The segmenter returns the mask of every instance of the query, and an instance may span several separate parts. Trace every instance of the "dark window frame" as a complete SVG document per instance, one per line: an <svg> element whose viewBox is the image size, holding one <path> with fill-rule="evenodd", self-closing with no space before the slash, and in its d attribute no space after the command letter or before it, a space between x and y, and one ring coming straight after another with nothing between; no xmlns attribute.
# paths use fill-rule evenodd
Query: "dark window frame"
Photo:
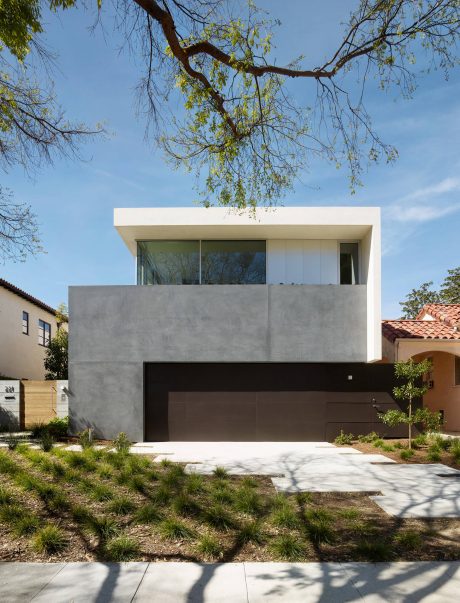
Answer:
<svg viewBox="0 0 460 603"><path fill-rule="evenodd" d="M38 323L38 345L45 347L49 347L51 339L51 324L39 318ZM48 338L45 336L48 331ZM50 327L47 330L46 327Z"/></svg>
<svg viewBox="0 0 460 603"><path fill-rule="evenodd" d="M30 333L29 325L30 323L30 317L29 312L25 311L22 311L22 333L28 336Z"/></svg>
<svg viewBox="0 0 460 603"><path fill-rule="evenodd" d="M458 356L454 356L454 386L460 386L460 357Z"/></svg>
<svg viewBox="0 0 460 603"><path fill-rule="evenodd" d="M351 286L362 284L362 271L361 267L362 263L361 258L361 245L359 240L338 240L338 284L341 285L353 285ZM341 244L353 244L357 245L357 264L358 262L357 271L357 278L355 283L342 283L341 264Z"/></svg>

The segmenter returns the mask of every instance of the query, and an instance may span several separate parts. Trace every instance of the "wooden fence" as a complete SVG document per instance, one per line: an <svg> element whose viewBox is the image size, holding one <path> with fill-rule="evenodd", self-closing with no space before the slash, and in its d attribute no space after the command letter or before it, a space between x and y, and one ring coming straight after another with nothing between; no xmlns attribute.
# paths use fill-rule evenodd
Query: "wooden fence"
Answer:
<svg viewBox="0 0 460 603"><path fill-rule="evenodd" d="M21 425L27 429L36 423L46 423L57 416L57 392L56 381L44 381L24 380L21 384L21 402L20 406L21 412Z"/></svg>

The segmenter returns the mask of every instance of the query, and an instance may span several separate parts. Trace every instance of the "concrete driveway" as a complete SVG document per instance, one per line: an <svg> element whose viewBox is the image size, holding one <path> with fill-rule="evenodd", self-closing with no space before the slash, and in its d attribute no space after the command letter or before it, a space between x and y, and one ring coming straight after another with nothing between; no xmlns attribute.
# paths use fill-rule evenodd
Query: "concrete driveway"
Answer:
<svg viewBox="0 0 460 603"><path fill-rule="evenodd" d="M224 467L231 475L270 475L277 491L292 492L304 491L315 492L368 492L376 503L390 515L401 517L460 517L460 471L441 464L399 464L380 454L363 454L353 448L341 447L325 442L164 442L160 443L140 443L131 448L133 452L156 454L155 461L160 463L164 459L187 464L186 471L210 475L217 466Z"/></svg>

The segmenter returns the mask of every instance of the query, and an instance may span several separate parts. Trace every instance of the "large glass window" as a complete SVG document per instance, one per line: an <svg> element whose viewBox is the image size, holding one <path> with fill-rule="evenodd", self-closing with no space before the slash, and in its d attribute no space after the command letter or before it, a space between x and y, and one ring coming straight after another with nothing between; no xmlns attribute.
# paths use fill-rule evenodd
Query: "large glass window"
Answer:
<svg viewBox="0 0 460 603"><path fill-rule="evenodd" d="M137 282L142 285L161 284L199 284L200 245L199 241L184 240L178 241L154 240L156 241L138 241L138 270Z"/></svg>
<svg viewBox="0 0 460 603"><path fill-rule="evenodd" d="M266 242L262 240L232 240L201 241L201 284L266 284Z"/></svg>
<svg viewBox="0 0 460 603"><path fill-rule="evenodd" d="M359 247L358 243L340 243L340 284L359 284Z"/></svg>
<svg viewBox="0 0 460 603"><path fill-rule="evenodd" d="M138 241L138 267L137 281L139 285L167 284L266 284L266 240L234 240L190 241L173 241L155 240L155 241Z"/></svg>

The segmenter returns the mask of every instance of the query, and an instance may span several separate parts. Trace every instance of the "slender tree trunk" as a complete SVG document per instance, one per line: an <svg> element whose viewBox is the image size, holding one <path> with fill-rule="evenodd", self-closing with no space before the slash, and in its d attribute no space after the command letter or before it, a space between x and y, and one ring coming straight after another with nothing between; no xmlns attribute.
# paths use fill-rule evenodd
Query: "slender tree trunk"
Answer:
<svg viewBox="0 0 460 603"><path fill-rule="evenodd" d="M412 398L410 395L409 399L408 414L409 420L408 424L409 432L409 439L408 446L410 450L412 446Z"/></svg>

